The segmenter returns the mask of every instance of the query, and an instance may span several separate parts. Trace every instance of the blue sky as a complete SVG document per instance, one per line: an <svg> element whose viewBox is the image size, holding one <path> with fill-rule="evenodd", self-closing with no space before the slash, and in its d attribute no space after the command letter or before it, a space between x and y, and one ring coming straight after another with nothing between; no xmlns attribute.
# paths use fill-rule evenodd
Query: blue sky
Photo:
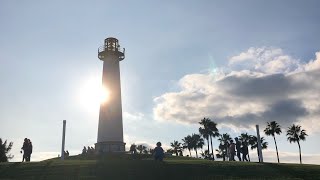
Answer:
<svg viewBox="0 0 320 180"><path fill-rule="evenodd" d="M320 104L311 100L320 97L317 69L320 56L316 57L315 53L319 51L320 41L318 33L320 29L318 8L320 3L316 1L219 1L111 1L11 1L2 0L0 4L0 111L1 137L14 142L14 160L20 160L19 150L24 137L28 137L34 142L34 157L38 160L57 155L60 149L62 120L67 119L67 132L66 147L73 153L79 153L84 145L93 145L96 141L99 105L94 102L86 103L84 99L92 99L89 92L101 83L102 63L97 57L97 48L102 44L104 39L111 36L119 39L121 46L126 48L126 59L121 62L122 97L125 139L127 143L146 143L152 145L161 140L167 147L172 140L179 140L189 134L197 132L198 127L196 123L203 116L209 117L218 122L222 133L228 132L234 137L243 132L254 133L252 126L257 123L264 127L266 121L279 120L285 128L295 122L300 123L310 134L302 145L302 152L306 154L306 163L320 163L319 144L319 114ZM298 158L294 159L298 150L297 145L287 143L284 132L279 139L280 158L286 156L288 162L298 162ZM272 139L267 137L270 146L266 155L270 154L269 161L276 161ZM244 82L249 82L255 80L248 86L252 91L247 90ZM274 82L268 86L258 82ZM258 89L266 86L266 93Z"/></svg>

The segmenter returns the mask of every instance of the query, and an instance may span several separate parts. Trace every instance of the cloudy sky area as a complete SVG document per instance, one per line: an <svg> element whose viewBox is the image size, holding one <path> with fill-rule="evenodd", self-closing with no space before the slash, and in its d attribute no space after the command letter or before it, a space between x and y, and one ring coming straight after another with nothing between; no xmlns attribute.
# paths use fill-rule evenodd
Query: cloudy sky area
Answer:
<svg viewBox="0 0 320 180"><path fill-rule="evenodd" d="M202 117L208 117L217 122L221 133L229 133L233 138L244 132L255 134L254 127L258 123L262 131L268 121L277 121L285 129L293 123L301 124L308 134L307 141L302 142L302 162L320 164L319 144L320 132L320 45L319 2L315 0L303 1L278 1L258 2L253 0L235 1L200 1L195 2L168 1L154 2L138 0L134 1L5 1L0 1L0 122L1 128L0 137L15 142L12 152L15 156L14 161L18 161L23 158L19 152L24 137L30 138L34 145L33 160L41 160L58 155L61 147L62 120L67 119L66 147L73 154L79 153L84 145L92 145L96 142L98 121L99 103L95 94L101 83L102 63L97 57L97 49L106 37L112 36L118 38L121 46L126 48L126 59L121 62L122 98L125 143L129 144L134 143L145 143L152 146L159 140L167 147L174 140L180 140L189 134L198 132L198 123ZM299 162L297 144L289 144L284 133L277 137L281 162ZM272 137L266 137L270 147L264 153L265 161L276 162L275 148ZM251 151L251 158L256 161L256 151ZM218 141L214 141L214 146L218 147Z"/></svg>

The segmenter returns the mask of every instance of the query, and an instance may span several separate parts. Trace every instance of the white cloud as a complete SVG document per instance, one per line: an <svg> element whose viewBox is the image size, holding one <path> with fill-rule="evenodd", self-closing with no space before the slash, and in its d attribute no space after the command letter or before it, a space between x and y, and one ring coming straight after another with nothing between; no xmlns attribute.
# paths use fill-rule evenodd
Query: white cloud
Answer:
<svg viewBox="0 0 320 180"><path fill-rule="evenodd" d="M229 67L223 68L228 70L223 72L202 74L188 74L179 80L180 91L176 92L167 92L154 99L155 105L153 110L155 119L165 121L173 121L183 123L197 124L201 118L206 117L211 118L219 124L225 126L241 128L249 128L256 124L264 124L268 121L277 120L284 128L293 123L300 122L309 133L319 131L320 127L319 119L320 117L320 103L318 100L320 96L320 71L316 70L320 61L319 52L316 59L306 64L301 64L299 60L295 59L288 55L284 54L281 49L269 48L251 48L247 51L231 58Z"/></svg>
<svg viewBox="0 0 320 180"><path fill-rule="evenodd" d="M230 67L235 70L247 70L259 72L268 74L279 73L287 73L295 71L301 70L301 66L300 61L288 55L284 54L283 50L279 48L270 48L266 47L258 48L251 47L245 52L243 52L236 56L231 57L229 61Z"/></svg>
<svg viewBox="0 0 320 180"><path fill-rule="evenodd" d="M310 71L308 70L313 70L320 69L320 52L316 52L316 59L311 61L307 64L305 66L305 70Z"/></svg>

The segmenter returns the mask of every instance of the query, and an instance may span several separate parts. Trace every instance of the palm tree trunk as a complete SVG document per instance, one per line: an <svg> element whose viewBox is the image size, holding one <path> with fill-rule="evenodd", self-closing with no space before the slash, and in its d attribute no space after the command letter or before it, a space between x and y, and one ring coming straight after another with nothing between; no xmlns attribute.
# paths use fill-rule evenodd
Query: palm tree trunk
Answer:
<svg viewBox="0 0 320 180"><path fill-rule="evenodd" d="M190 156L191 158L191 153L190 149L188 149L189 151Z"/></svg>
<svg viewBox="0 0 320 180"><path fill-rule="evenodd" d="M213 150L212 137L210 134L211 147L212 156L213 160L215 160Z"/></svg>
<svg viewBox="0 0 320 180"><path fill-rule="evenodd" d="M197 149L195 149L196 154L196 158L198 158Z"/></svg>
<svg viewBox="0 0 320 180"><path fill-rule="evenodd" d="M275 144L277 156L278 163L280 163L279 158L277 145L276 141L275 136L273 136Z"/></svg>
<svg viewBox="0 0 320 180"><path fill-rule="evenodd" d="M299 152L300 160L300 164L302 164L301 152L301 148L300 145L299 140L297 141L299 148Z"/></svg>
<svg viewBox="0 0 320 180"><path fill-rule="evenodd" d="M248 156L249 162L251 162L250 159L250 154L249 156L250 152L248 150Z"/></svg>
<svg viewBox="0 0 320 180"><path fill-rule="evenodd" d="M227 158L227 162L229 159L229 155L228 146L226 146L224 150L225 150L224 157L224 162Z"/></svg>
<svg viewBox="0 0 320 180"><path fill-rule="evenodd" d="M210 154L209 151L210 153L209 142L209 137L207 138L208 150L208 154Z"/></svg>

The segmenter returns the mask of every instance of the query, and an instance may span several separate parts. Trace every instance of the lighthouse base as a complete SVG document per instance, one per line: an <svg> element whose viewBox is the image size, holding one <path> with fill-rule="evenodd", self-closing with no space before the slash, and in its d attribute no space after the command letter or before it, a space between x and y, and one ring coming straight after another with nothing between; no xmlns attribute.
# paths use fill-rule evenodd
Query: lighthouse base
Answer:
<svg viewBox="0 0 320 180"><path fill-rule="evenodd" d="M99 142L95 144L95 147L96 153L100 154L104 153L117 152L125 152L125 147L126 143L122 142L113 141L109 141L107 142Z"/></svg>

